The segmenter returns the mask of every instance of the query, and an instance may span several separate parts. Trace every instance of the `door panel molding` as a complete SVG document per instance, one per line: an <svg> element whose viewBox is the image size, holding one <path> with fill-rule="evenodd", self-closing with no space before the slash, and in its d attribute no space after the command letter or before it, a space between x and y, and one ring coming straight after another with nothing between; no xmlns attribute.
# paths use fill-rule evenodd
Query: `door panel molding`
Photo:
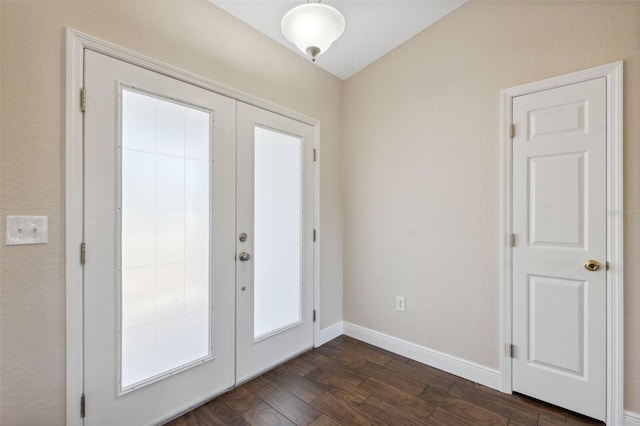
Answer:
<svg viewBox="0 0 640 426"><path fill-rule="evenodd" d="M513 174L512 169L512 102L515 97L604 77L606 81L606 148L607 162L606 183L607 197L606 204L607 260L608 266L606 274L607 288L607 380L606 422L611 425L624 423L624 377L623 338L624 334L623 259L623 221L624 217L623 202L623 78L623 62L619 61L593 68L507 89L501 90L501 121L500 125L501 155L501 215L500 236L501 327L500 350L501 390L506 393L512 393L512 360L510 353L512 338L512 211L513 204L512 189Z"/></svg>
<svg viewBox="0 0 640 426"><path fill-rule="evenodd" d="M84 53L85 49L106 55L114 58L175 79L313 126L315 148L320 155L320 120L311 117L215 82L173 66L137 53L71 28L66 28L65 143L65 213L66 318L66 425L83 425L80 407L84 389L83 379L83 266L80 262L80 248L84 239L83 230L83 159L84 155L83 146L84 120L81 108L81 91L84 86ZM320 171L319 162L314 162L314 201L313 222L318 234L314 247L314 308L319 314L313 328L314 342L317 346L320 338L320 288ZM194 401L192 405L170 414L168 418L157 421L168 420L187 411L202 401ZM87 409L91 409L91 395L87 399ZM87 247L87 253L91 257L91 248ZM210 399L216 396L212 394L205 399Z"/></svg>

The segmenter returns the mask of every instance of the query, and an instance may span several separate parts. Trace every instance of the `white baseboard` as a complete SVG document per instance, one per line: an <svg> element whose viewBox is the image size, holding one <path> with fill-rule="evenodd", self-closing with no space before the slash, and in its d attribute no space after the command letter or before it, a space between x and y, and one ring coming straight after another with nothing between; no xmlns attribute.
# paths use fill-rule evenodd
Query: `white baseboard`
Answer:
<svg viewBox="0 0 640 426"><path fill-rule="evenodd" d="M346 335L411 359L491 388L500 390L501 376L499 371L450 355L422 346L354 324L345 321L343 329Z"/></svg>
<svg viewBox="0 0 640 426"><path fill-rule="evenodd" d="M320 330L318 338L315 344L316 347L320 346L326 343L343 334L344 334L343 326L343 322L341 321L330 326Z"/></svg>
<svg viewBox="0 0 640 426"><path fill-rule="evenodd" d="M640 426L640 413L637 413L629 411L625 411L624 416L624 426Z"/></svg>

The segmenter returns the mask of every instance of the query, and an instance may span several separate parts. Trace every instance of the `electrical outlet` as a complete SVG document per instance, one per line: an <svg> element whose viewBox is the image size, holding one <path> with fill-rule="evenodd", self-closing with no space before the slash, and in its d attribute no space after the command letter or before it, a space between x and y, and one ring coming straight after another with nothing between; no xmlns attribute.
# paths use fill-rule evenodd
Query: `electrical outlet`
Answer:
<svg viewBox="0 0 640 426"><path fill-rule="evenodd" d="M398 311L405 312L406 308L406 298L402 296L396 296L396 304L395 304L397 312Z"/></svg>

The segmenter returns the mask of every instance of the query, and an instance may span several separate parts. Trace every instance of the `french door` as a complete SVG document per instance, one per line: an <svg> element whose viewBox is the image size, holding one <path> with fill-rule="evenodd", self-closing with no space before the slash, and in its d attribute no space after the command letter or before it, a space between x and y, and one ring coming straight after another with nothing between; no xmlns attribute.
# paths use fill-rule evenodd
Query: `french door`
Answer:
<svg viewBox="0 0 640 426"><path fill-rule="evenodd" d="M237 243L238 247L237 278L237 381L242 382L296 354L313 347L313 286L313 127L238 101L238 178Z"/></svg>
<svg viewBox="0 0 640 426"><path fill-rule="evenodd" d="M308 125L245 105L215 93L92 51L85 50L85 83L87 103L84 119L84 240L87 248L84 269L83 323L85 424L138 425L159 423L234 386L240 377L242 381L312 346L312 236L313 187L312 158L313 135ZM254 111L260 119L247 121L246 110ZM236 125L236 107L243 122ZM244 242L239 240L239 232L248 234Z"/></svg>

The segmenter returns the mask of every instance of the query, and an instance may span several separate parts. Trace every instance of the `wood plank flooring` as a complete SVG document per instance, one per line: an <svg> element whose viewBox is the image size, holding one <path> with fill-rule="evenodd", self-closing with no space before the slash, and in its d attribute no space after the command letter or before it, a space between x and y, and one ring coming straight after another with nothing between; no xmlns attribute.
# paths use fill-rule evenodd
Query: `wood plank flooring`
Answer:
<svg viewBox="0 0 640 426"><path fill-rule="evenodd" d="M330 426L345 425L440 425L444 426L461 425L534 425L547 426L558 425L603 424L556 407L518 395L507 395L345 336L342 336L316 349L312 350L170 422L170 426L231 425L251 425L255 426L290 425Z"/></svg>

